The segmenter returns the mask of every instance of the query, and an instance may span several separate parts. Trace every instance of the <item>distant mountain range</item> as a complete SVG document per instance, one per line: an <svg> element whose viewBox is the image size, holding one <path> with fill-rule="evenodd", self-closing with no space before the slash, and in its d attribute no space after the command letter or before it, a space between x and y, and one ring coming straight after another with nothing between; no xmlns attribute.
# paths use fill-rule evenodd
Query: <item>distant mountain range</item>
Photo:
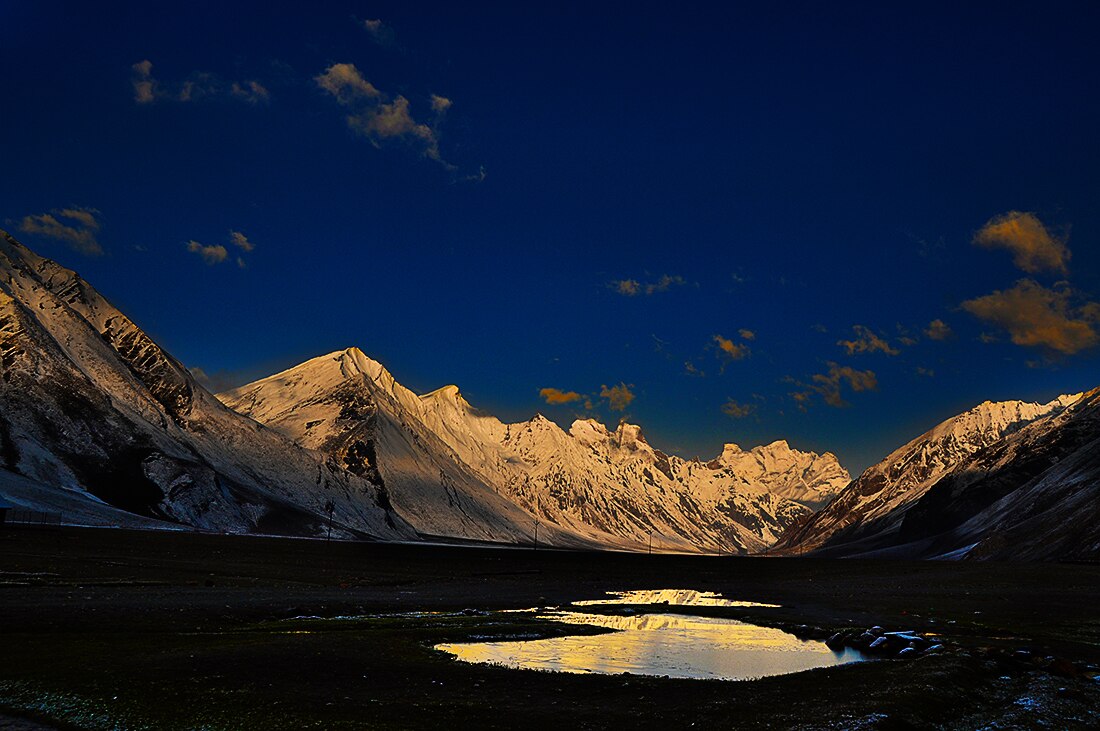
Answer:
<svg viewBox="0 0 1100 731"><path fill-rule="evenodd" d="M636 425L622 423L612 430L591 419L576 420L567 432L541 415L510 425L469 405L454 385L417 396L356 347L331 353L216 397L77 274L37 255L0 231L0 497L13 506L62 513L67 522L89 525L188 529L378 540L443 540L621 549L695 552L995 558L1087 558L1100 556L1100 389L1043 403L987 402L946 421L900 448L853 481L833 455L799 451L780 441L746 450L729 443L713 461L686 460L651 447Z"/></svg>
<svg viewBox="0 0 1100 731"><path fill-rule="evenodd" d="M765 550L787 526L832 498L850 479L833 455L800 452L781 442L745 451L731 444L712 462L686 461L651 448L635 425L622 424L612 431L593 421L577 421L568 434L541 415L520 424L505 424L472 408L453 386L419 397L400 385L382 366L354 348L321 357L228 394L216 399L181 365L75 273L37 255L4 233L0 238L0 492L13 506L61 512L68 522L135 527L172 527L310 536L335 535L380 540L448 539L528 544L537 539L547 545L581 547L672 550L745 553Z"/></svg>
<svg viewBox="0 0 1100 731"><path fill-rule="evenodd" d="M827 501L851 479L832 454L820 455L792 450L784 441L745 451L730 443L718 458L706 463L665 454L647 443L638 426L622 423L614 431L593 420L576 420L568 432L541 415L521 423L507 424L470 406L453 385L419 397L399 384L387 370L354 347L320 357L219 396L226 405L335 460L347 470L366 477L385 490L397 511L425 533L498 541L531 541L536 517L542 527L541 539L557 545L582 544L624 548L647 547L651 532L660 550L758 552L771 545L787 526Z"/></svg>

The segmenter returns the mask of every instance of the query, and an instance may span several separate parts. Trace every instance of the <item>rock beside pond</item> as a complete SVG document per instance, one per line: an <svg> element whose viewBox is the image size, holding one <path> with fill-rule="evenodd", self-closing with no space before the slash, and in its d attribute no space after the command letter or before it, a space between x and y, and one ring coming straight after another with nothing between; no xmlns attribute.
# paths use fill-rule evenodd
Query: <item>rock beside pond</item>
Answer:
<svg viewBox="0 0 1100 731"><path fill-rule="evenodd" d="M936 646L936 652L940 652L944 649L942 645L934 645L914 630L895 631L887 632L880 626L875 626L868 629L850 628L833 633L825 640L825 644L835 652L848 648L857 649L872 655L910 659L922 656Z"/></svg>

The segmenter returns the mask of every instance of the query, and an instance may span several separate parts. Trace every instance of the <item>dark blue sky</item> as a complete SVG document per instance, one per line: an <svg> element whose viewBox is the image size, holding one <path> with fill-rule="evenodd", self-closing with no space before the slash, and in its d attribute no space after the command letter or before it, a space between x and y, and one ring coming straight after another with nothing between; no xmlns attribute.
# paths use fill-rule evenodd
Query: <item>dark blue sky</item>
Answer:
<svg viewBox="0 0 1100 731"><path fill-rule="evenodd" d="M225 383L239 383L332 350L356 344L418 392L456 382L473 404L511 420L540 411L566 425L586 407L611 425L625 414L666 451L710 457L728 440L747 446L784 437L797 447L834 451L855 471L940 420L985 399L1043 399L1100 385L1100 172L1097 5L1089 3L918 4L905 9L790 3L608 7L386 3L319 3L295 12L227 2L178 5L0 2L0 222L34 249L78 270L181 360ZM619 383L635 396L622 412L600 391ZM575 402L546 404L544 387L578 394ZM241 232L255 249L234 246L229 231Z"/></svg>

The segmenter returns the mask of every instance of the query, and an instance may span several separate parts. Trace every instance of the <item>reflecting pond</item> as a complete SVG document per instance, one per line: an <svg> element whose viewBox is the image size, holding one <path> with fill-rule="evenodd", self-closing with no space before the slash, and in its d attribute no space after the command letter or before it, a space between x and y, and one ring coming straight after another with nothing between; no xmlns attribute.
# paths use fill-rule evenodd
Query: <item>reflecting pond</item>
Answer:
<svg viewBox="0 0 1100 731"><path fill-rule="evenodd" d="M804 641L778 629L749 624L738 620L663 613L622 616L569 612L552 612L540 616L555 621L604 627L615 631L599 635L571 636L532 640L442 644L435 646L465 662L497 664L513 668L550 670L574 673L633 674L691 678L746 680L838 665L868 659L856 650L833 651L820 641Z"/></svg>
<svg viewBox="0 0 1100 731"><path fill-rule="evenodd" d="M571 604L578 606L665 604L679 606L713 606L736 607L765 607L776 608L781 605L726 599L713 592L702 592L691 589L661 589L659 590L638 590L622 592L610 592L613 598L576 601Z"/></svg>

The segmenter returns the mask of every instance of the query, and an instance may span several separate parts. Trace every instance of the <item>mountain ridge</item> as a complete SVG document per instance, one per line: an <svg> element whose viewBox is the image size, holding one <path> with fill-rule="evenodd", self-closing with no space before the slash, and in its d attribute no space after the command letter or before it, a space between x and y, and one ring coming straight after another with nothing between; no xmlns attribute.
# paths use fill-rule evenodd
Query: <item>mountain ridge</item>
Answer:
<svg viewBox="0 0 1100 731"><path fill-rule="evenodd" d="M5 495L18 506L69 505L77 498L84 521L110 525L123 519L118 509L138 516L130 523L178 525L221 531L321 535L330 517L338 535L394 539L415 538L415 531L385 506L385 496L372 485L329 465L322 455L305 450L273 431L225 407L181 365L73 271L34 253L5 232L0 233L0 412L3 467L0 477Z"/></svg>
<svg viewBox="0 0 1100 731"><path fill-rule="evenodd" d="M1023 401L985 402L944 421L895 450L877 464L867 469L825 509L791 527L771 550L778 554L814 551L837 554L873 551L950 531L959 524L933 506L951 483L969 483L989 478L995 465L989 458L1024 438L1058 430L1063 415L1077 414L1080 405L1095 395L1096 390L1078 394L1064 394L1044 404ZM1003 486L1006 494L1021 488L1023 482ZM919 517L939 512L936 520ZM966 518L973 518L980 510L973 508ZM1021 480L1026 470L1016 469ZM922 529L913 526L923 521ZM1013 459L1023 457L1013 452Z"/></svg>
<svg viewBox="0 0 1100 731"><path fill-rule="evenodd" d="M632 548L647 544L651 533L659 534L666 549L751 552L768 545L793 516L811 510L796 500L818 505L851 479L832 454L802 453L779 441L728 457L705 464L665 454L649 444L639 426L623 422L612 429L592 419L576 419L566 431L539 412L527 421L507 424L469 404L453 384L418 396L392 379L392 373L354 346L314 358L289 369L218 395L230 406L281 431L306 446L330 450L339 459L346 458L352 443L373 444L365 414L360 436L353 439L336 405L351 397L347 389L356 390L373 405L375 418L403 425L417 434L415 442L437 444L435 450L528 513L531 519L604 544ZM375 446L379 472L402 472L385 466L389 458ZM367 384L379 379L384 383L387 398L378 399ZM397 505L412 503L400 495L412 486L405 480L394 492ZM431 493L421 489L415 502L431 499ZM782 495L770 493L772 477ZM358 368L334 367L349 362L358 364Z"/></svg>

